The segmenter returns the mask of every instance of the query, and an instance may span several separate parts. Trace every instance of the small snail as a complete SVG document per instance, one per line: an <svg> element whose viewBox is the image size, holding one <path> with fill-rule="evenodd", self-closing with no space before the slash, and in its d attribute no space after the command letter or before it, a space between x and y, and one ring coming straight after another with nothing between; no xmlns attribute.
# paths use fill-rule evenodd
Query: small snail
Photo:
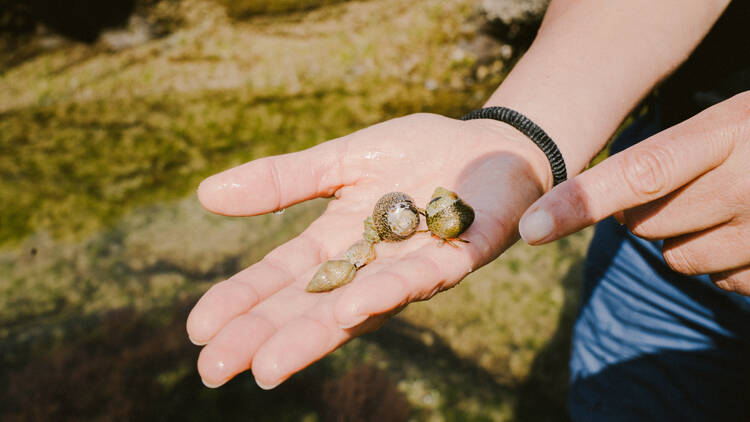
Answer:
<svg viewBox="0 0 750 422"><path fill-rule="evenodd" d="M437 187L424 211L418 209L409 195L401 192L391 192L384 195L376 202L372 216L368 216L364 223L363 239L356 242L347 249L342 260L330 260L323 263L306 287L307 292L326 292L347 284L354 278L356 271L376 258L373 244L382 241L401 241L411 236L419 225L420 213L426 216L428 230L443 243L457 247L452 241L470 242L458 237L472 224L475 216L472 208L458 197L455 193L441 187Z"/></svg>
<svg viewBox="0 0 750 422"><path fill-rule="evenodd" d="M362 239L353 244L344 254L344 260L345 260L351 263L358 269L372 261L377 257L372 243L366 240Z"/></svg>
<svg viewBox="0 0 750 422"><path fill-rule="evenodd" d="M357 268L351 262L344 260L329 260L322 264L307 286L305 291L312 292L324 292L332 290L350 282L354 277Z"/></svg>
<svg viewBox="0 0 750 422"><path fill-rule="evenodd" d="M419 211L415 205L413 199L407 194L400 192L390 192L381 197L375 205L372 217L368 217L365 221L365 232L362 236L367 240L374 242L378 240L391 241L400 241L406 239L414 233L419 223ZM377 240L374 238L377 233Z"/></svg>
<svg viewBox="0 0 750 422"><path fill-rule="evenodd" d="M428 229L433 235L441 240L441 245L447 243L454 247L458 247L451 241L460 241L466 243L470 241L457 237L461 234L471 225L475 217L474 210L454 193L442 187L435 188L435 190L430 201L427 205L424 211L427 223Z"/></svg>
<svg viewBox="0 0 750 422"><path fill-rule="evenodd" d="M332 290L348 283L354 278L356 271L376 258L376 254L372 243L366 240L359 240L349 247L345 253L343 260L330 260L321 265L307 286L305 291L312 292L324 292Z"/></svg>

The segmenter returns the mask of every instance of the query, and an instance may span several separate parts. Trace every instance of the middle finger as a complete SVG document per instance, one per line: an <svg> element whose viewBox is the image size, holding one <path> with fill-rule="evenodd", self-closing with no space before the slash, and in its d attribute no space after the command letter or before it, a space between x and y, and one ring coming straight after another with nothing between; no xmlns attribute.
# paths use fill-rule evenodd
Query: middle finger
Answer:
<svg viewBox="0 0 750 422"><path fill-rule="evenodd" d="M665 239L708 229L727 222L735 216L737 207L732 199L736 196L733 192L734 185L727 182L736 179L725 168L719 167L703 175L677 190L663 197L648 203L625 211L625 222L629 229L637 236L650 240Z"/></svg>

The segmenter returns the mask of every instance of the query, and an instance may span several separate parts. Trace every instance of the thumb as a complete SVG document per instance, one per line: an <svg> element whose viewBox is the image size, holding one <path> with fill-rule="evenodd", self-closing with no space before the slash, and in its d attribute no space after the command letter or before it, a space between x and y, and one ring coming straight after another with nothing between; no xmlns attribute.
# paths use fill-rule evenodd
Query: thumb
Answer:
<svg viewBox="0 0 750 422"><path fill-rule="evenodd" d="M205 208L214 213L232 216L258 215L281 209L299 202L318 197L330 196L347 182L341 172L347 138L339 138L299 152L263 158L246 163L209 177L202 182L198 189L198 198Z"/></svg>
<svg viewBox="0 0 750 422"><path fill-rule="evenodd" d="M716 106L691 119L657 134L638 144L610 157L598 165L555 187L529 207L519 222L519 232L526 243L537 244L551 242L597 222L611 215L652 201L668 194L721 164L731 152L734 142L722 125L726 123L717 113Z"/></svg>

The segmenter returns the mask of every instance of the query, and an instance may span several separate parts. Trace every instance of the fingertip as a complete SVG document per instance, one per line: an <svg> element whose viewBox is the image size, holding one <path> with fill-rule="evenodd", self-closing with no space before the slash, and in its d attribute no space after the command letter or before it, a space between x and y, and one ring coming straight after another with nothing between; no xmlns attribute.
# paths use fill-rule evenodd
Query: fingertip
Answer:
<svg viewBox="0 0 750 422"><path fill-rule="evenodd" d="M207 344L207 341L202 341L196 340L190 337L190 335L188 335L188 340L193 344L197 346L203 346Z"/></svg>
<svg viewBox="0 0 750 422"><path fill-rule="evenodd" d="M236 177L234 169L230 169L204 179L200 184L197 191L198 198L202 205L209 211L217 214L233 216L249 215L253 213L251 205L253 199L246 182L244 183Z"/></svg>
<svg viewBox="0 0 750 422"><path fill-rule="evenodd" d="M211 176L203 180L202 180L197 189L196 193L199 201L207 210L212 211L210 207L212 202L209 193L212 187L213 182L211 179L215 176Z"/></svg>
<svg viewBox="0 0 750 422"><path fill-rule="evenodd" d="M272 388L278 385L297 372L308 366L326 355L342 344L348 338L347 334L337 329L331 320L322 321L312 315L290 321L263 344L252 359L251 368L256 381L261 388ZM325 315L330 317L329 310Z"/></svg>
<svg viewBox="0 0 750 422"><path fill-rule="evenodd" d="M215 384L208 381L202 378L201 379L202 383L208 388L214 389L219 387L224 384L223 383Z"/></svg>
<svg viewBox="0 0 750 422"><path fill-rule="evenodd" d="M195 345L202 346L208 343L214 336L218 332L220 328L215 320L210 317L205 317L203 312L197 304L189 313L186 323L186 330L188 335L188 339Z"/></svg>
<svg viewBox="0 0 750 422"><path fill-rule="evenodd" d="M256 378L255 380L257 385L262 389L265 390L270 390L276 388L279 384L280 386L281 381L273 383L267 384L260 380Z"/></svg>
<svg viewBox="0 0 750 422"><path fill-rule="evenodd" d="M226 383L234 374L229 369L225 362L216 351L216 350L209 347L204 347L199 355L197 366L203 384L209 388L216 388Z"/></svg>
<svg viewBox="0 0 750 422"><path fill-rule="evenodd" d="M204 382L213 385L222 385L236 375L250 368L255 354L264 342L271 337L275 328L263 318L248 313L235 319L222 329L201 351L198 358L198 370Z"/></svg>
<svg viewBox="0 0 750 422"><path fill-rule="evenodd" d="M235 317L249 310L260 301L260 296L250 283L239 281L234 277L214 285L201 297L188 316L186 326L189 338L194 344L203 345L212 339L219 331L223 327Z"/></svg>
<svg viewBox="0 0 750 422"><path fill-rule="evenodd" d="M288 378L290 376L281 367L279 360L279 356L275 354L264 353L262 348L253 360L251 370L256 383L262 390L270 390L275 388Z"/></svg>
<svg viewBox="0 0 750 422"><path fill-rule="evenodd" d="M278 353L268 352L269 348L265 347L260 349L252 361L251 368L256 384L263 390L269 390L278 386L289 377L294 369L285 369L280 361L280 356Z"/></svg>
<svg viewBox="0 0 750 422"><path fill-rule="evenodd" d="M188 339L195 345L200 346L207 344L215 330L208 321L197 316L196 310L194 307L188 316L186 323L186 330L188 335Z"/></svg>
<svg viewBox="0 0 750 422"><path fill-rule="evenodd" d="M519 234L526 243L533 245L546 243L550 241L555 240L554 236L555 222L551 214L546 209L538 208L528 213L524 214L519 223Z"/></svg>

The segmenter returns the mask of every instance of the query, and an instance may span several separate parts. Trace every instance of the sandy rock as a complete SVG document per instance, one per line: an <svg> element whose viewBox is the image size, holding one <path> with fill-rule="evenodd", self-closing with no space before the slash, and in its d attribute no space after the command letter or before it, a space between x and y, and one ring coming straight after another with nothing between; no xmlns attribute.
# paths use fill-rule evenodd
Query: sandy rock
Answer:
<svg viewBox="0 0 750 422"><path fill-rule="evenodd" d="M112 29L103 31L100 35L100 41L113 51L118 51L145 43L156 37L150 24L145 18L135 15L131 16L127 27L122 29Z"/></svg>
<svg viewBox="0 0 750 422"><path fill-rule="evenodd" d="M527 23L541 20L542 17L549 3L549 0L482 0L480 7L482 12L486 14L488 20L499 20L508 25L515 23Z"/></svg>

